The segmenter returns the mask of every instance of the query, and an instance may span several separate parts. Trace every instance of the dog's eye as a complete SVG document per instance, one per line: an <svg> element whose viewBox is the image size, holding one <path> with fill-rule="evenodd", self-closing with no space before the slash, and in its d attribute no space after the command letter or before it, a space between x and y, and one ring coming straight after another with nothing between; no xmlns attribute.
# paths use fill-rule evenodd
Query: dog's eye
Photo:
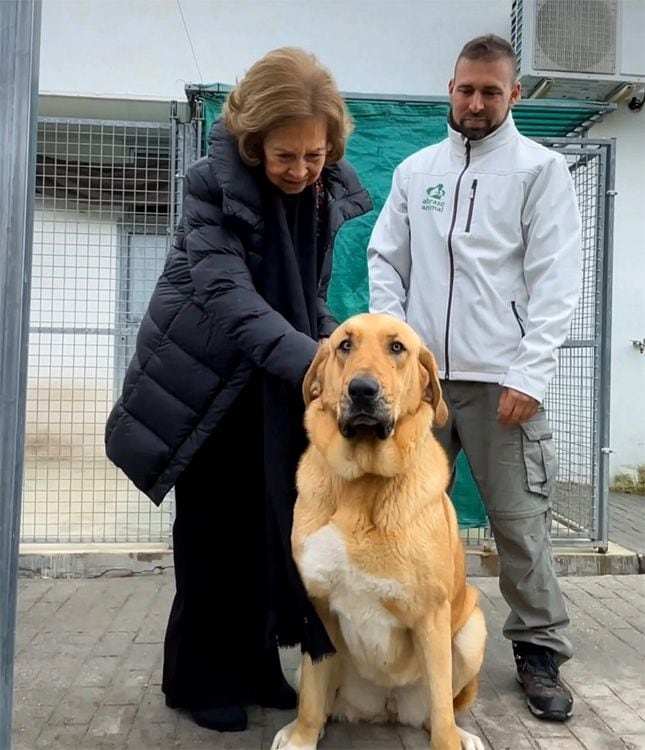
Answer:
<svg viewBox="0 0 645 750"><path fill-rule="evenodd" d="M340 342L338 349L344 352L349 352L351 349L351 343L350 339L346 339Z"/></svg>
<svg viewBox="0 0 645 750"><path fill-rule="evenodd" d="M393 341L390 345L390 351L395 354L399 354L405 351L405 347L404 346L401 342L397 341Z"/></svg>

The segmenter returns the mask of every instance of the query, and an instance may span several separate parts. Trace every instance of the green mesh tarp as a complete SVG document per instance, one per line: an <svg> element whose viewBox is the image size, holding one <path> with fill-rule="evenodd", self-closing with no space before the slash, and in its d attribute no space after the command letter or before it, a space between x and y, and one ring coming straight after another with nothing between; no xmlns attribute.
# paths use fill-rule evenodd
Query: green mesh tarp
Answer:
<svg viewBox="0 0 645 750"><path fill-rule="evenodd" d="M446 136L446 105L380 101L348 100L348 106L355 123L355 129L349 141L346 155L370 193L374 204L374 211L344 225L338 236L335 248L333 270L328 299L330 307L337 318L343 320L356 313L366 311L368 307L368 294L366 249L372 226L388 194L394 169L405 157L422 147L439 141ZM207 133L219 115L226 94L204 92L205 129Z"/></svg>
<svg viewBox="0 0 645 750"><path fill-rule="evenodd" d="M365 216L347 223L341 230L335 247L333 272L329 290L329 304L335 315L341 320L355 313L368 310L367 258L366 250L372 227L389 192L394 169L403 159L424 146L440 141L446 134L446 107L439 104L412 104L355 100L347 102L355 123L355 130L349 141L346 155L370 193L375 209Z"/></svg>
<svg viewBox="0 0 645 750"><path fill-rule="evenodd" d="M394 168L407 156L423 147L437 142L446 136L447 105L442 103L408 103L396 101L376 101L347 99L347 103L355 124L355 129L349 141L346 155L372 197L374 208L369 214L346 223L339 233L334 252L333 270L328 299L332 311L339 321L368 309L368 292L366 250L372 226L389 192ZM452 497L461 527L477 527L486 525L486 517L480 497L465 456L461 453L457 462L457 472ZM210 132L213 122L219 117L225 93L202 91L206 133Z"/></svg>

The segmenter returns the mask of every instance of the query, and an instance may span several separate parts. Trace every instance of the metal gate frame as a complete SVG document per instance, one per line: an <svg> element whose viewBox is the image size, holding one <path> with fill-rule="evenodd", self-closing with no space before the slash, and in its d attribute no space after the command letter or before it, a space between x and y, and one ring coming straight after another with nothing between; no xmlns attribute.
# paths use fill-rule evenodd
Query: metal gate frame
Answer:
<svg viewBox="0 0 645 750"><path fill-rule="evenodd" d="M598 161L598 167L595 188L595 216L594 237L595 251L592 264L583 267L583 291L589 276L593 274L593 322L591 336L582 338L568 338L561 348L561 355L568 349L589 349L593 354L593 387L590 443L592 464L591 469L592 482L588 525L561 512L557 489L554 498L553 517L562 530L551 534L553 543L570 546L591 545L601 552L606 552L608 547L610 424L612 279L615 187L615 139L563 138L559 139L536 139L566 157L579 197L582 190L577 181L578 170ZM581 205L584 232L584 206Z"/></svg>

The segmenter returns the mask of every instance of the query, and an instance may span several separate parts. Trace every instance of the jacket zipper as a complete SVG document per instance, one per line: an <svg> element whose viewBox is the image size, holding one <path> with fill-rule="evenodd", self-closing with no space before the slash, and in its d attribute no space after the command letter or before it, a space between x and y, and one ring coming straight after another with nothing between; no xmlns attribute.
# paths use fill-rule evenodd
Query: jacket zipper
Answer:
<svg viewBox="0 0 645 750"><path fill-rule="evenodd" d="M474 179L471 186L469 207L465 232L468 233L470 232L472 218L475 199L477 188L478 180Z"/></svg>
<svg viewBox="0 0 645 750"><path fill-rule="evenodd" d="M511 305L513 313L519 326L521 333L522 337L526 336L525 335L525 330L521 319L518 313L515 301L511 301Z"/></svg>
<svg viewBox="0 0 645 750"><path fill-rule="evenodd" d="M445 379L449 379L450 374L449 355L449 332L454 283L454 273L455 269L453 248L452 243L452 238L456 222L459 192L463 176L468 168L470 160L470 142L466 141L466 158L465 165L457 180L453 207L453 211L450 228L448 236L448 246L450 265L450 277L445 336Z"/></svg>

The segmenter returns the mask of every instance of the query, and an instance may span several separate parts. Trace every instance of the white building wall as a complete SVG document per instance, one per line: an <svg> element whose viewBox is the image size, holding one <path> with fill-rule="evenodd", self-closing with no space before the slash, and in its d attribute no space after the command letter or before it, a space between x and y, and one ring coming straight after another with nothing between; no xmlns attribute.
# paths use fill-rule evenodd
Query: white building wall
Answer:
<svg viewBox="0 0 645 750"><path fill-rule="evenodd" d="M234 82L256 59L272 48L284 45L302 46L316 53L331 68L342 90L348 91L420 94L445 93L457 50L471 37L484 32L510 34L510 0L306 0L180 0L204 82ZM199 74L190 49L176 0L44 0L40 84L42 91L83 93L92 95L170 98L184 99L184 82L199 82Z"/></svg>
<svg viewBox="0 0 645 750"><path fill-rule="evenodd" d="M614 239L612 330L611 446L613 452L611 461L612 471L627 471L645 463L645 355L632 345L631 340L645 340L645 109L635 112L622 105L616 113L592 130L592 137L615 137L617 141L616 150L616 185Z"/></svg>
<svg viewBox="0 0 645 750"><path fill-rule="evenodd" d="M282 45L302 46L316 53L332 70L343 91L437 95L445 93L456 55L465 41L480 33L492 32L509 36L511 0L275 0L180 0L204 82L234 83L253 61L270 49ZM44 0L40 82L42 92L122 98L184 99L184 83L201 81L175 0ZM645 337L645 276L642 239L645 235L645 110L635 115L622 104L619 111L591 131L591 136L614 137L618 140L616 223L614 269L612 408L612 471L645 462L645 401L640 390L645 382L645 358L628 344L628 339Z"/></svg>

